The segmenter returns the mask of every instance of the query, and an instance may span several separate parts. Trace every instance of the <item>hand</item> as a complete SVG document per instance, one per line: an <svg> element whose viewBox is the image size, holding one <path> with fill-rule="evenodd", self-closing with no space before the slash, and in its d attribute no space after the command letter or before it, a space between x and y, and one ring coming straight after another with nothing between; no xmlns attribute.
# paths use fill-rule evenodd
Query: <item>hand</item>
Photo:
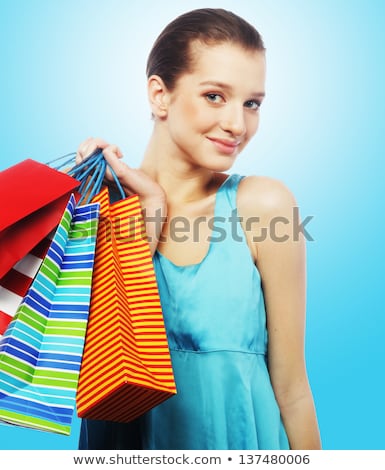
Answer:
<svg viewBox="0 0 385 470"><path fill-rule="evenodd" d="M165 192L161 186L141 170L129 167L122 159L124 155L116 145L111 145L102 139L90 137L79 145L76 157L76 164L84 160L98 148L103 150L103 155L115 173L127 196L138 194L141 204L145 219L146 231L152 254L154 252L158 243L163 224L167 214L167 204ZM105 176L108 181L115 181L108 169Z"/></svg>
<svg viewBox="0 0 385 470"><path fill-rule="evenodd" d="M135 169L130 167L122 160L123 154L117 145L111 145L102 139L91 137L80 144L76 156L76 164L86 159L98 148L103 150L103 154L106 160L114 171L125 191L127 195L138 194L142 202L148 199L152 200L157 198L161 200L165 199L165 194L161 186L157 183L141 170ZM112 182L114 180L108 168L106 174L106 179Z"/></svg>

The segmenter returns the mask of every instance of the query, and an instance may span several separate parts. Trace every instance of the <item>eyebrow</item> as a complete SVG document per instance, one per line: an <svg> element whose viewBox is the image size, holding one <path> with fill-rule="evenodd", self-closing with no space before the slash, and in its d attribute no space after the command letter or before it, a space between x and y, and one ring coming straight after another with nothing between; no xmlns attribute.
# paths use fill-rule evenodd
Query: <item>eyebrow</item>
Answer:
<svg viewBox="0 0 385 470"><path fill-rule="evenodd" d="M206 86L208 85L216 87L225 89L226 90L232 90L232 87L229 85L225 83L216 81L212 81L208 80L210 81L204 81L200 83L199 82L199 86ZM265 92L255 92L250 94L253 96L262 98L265 97Z"/></svg>

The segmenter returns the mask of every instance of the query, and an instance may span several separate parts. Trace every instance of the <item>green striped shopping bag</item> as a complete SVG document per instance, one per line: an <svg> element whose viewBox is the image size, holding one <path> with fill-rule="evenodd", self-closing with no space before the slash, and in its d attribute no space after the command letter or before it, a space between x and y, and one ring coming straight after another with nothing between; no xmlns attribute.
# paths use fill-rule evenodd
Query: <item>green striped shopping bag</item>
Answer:
<svg viewBox="0 0 385 470"><path fill-rule="evenodd" d="M69 435L76 403L75 399L89 309L97 228L99 216L99 204L95 203L78 206L72 194L49 249L29 290L0 341L0 422Z"/></svg>

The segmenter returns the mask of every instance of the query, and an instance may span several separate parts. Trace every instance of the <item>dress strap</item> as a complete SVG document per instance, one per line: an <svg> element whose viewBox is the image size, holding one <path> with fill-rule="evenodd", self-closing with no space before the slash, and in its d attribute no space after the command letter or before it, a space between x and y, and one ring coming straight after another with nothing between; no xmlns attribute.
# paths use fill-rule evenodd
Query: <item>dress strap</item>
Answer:
<svg viewBox="0 0 385 470"><path fill-rule="evenodd" d="M214 215L221 215L225 214L229 212L229 205L231 210L237 210L237 192L240 181L245 177L238 174L232 174L223 182L218 191L217 195L216 206L215 210L216 214Z"/></svg>

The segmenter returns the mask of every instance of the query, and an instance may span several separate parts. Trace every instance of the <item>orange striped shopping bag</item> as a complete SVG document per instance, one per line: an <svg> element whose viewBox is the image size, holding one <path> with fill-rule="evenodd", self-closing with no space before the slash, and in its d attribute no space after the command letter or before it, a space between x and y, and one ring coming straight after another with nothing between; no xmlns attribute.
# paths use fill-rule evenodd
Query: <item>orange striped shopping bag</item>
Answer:
<svg viewBox="0 0 385 470"><path fill-rule="evenodd" d="M94 198L92 202L100 202L100 217L94 267L89 318L77 394L77 408L79 417L101 420L126 422L134 419L176 393L175 385L158 290L150 250L146 237L143 217L138 196L134 196L109 204L108 189L104 190Z"/></svg>

